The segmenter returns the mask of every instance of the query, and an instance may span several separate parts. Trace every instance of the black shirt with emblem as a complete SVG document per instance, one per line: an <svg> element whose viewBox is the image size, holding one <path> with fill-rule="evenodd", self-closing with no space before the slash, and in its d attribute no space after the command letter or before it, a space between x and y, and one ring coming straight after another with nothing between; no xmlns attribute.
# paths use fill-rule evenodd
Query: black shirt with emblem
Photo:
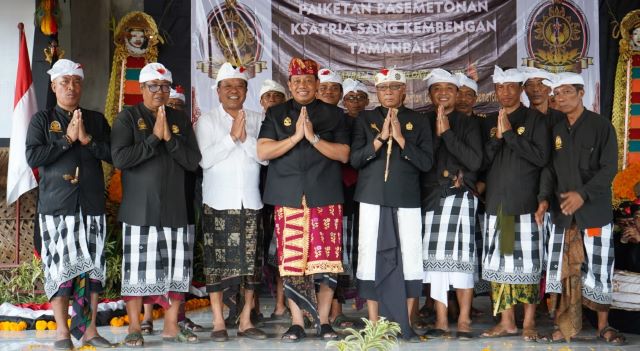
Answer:
<svg viewBox="0 0 640 351"><path fill-rule="evenodd" d="M537 198L541 171L547 165L550 154L549 131L542 115L539 111L521 105L507 117L513 129L503 132L503 139L498 139L495 134L497 123L497 113L487 117L486 125L493 126L489 133L489 139L485 145L485 161L488 165L486 187L486 212L491 215L496 215L501 204L504 215L518 215L536 212L538 203Z"/></svg>
<svg viewBox="0 0 640 351"><path fill-rule="evenodd" d="M302 208L302 196L305 195L307 207L317 207L344 203L340 162L327 158L304 138L284 155L269 161L263 201L268 204L299 208ZM342 109L316 99L305 106L314 131L321 139L333 143L349 145L349 132L346 119ZM295 134L296 123L303 105L292 99L284 103L267 109L265 118L262 123L258 139L284 140Z"/></svg>
<svg viewBox="0 0 640 351"><path fill-rule="evenodd" d="M553 132L554 148L550 165L544 171L540 183L539 201L549 200L553 223L562 228L569 228L574 219L580 229L601 227L611 222L613 217L611 205L612 196L611 185L617 171L618 154L616 134L611 122L607 119L591 111L585 109L579 118L571 126L567 119L555 125ZM571 191L577 191L584 200L583 206L572 215L564 215L560 209L560 194Z"/></svg>
<svg viewBox="0 0 640 351"><path fill-rule="evenodd" d="M435 158L435 166L421 177L423 206L427 211L435 209L441 197L445 197L457 191L475 191L478 172L482 165L483 150L481 133L479 123L477 119L454 110L447 116L450 124L450 129L444 132L440 137L436 136L436 126L437 112L426 113L425 117L432 131L433 147ZM464 186L459 189L453 189L454 177L462 176Z"/></svg>
<svg viewBox="0 0 640 351"><path fill-rule="evenodd" d="M84 146L78 141L69 145L65 137L67 128L72 117L72 112L66 111L58 105L51 109L38 112L31 118L26 137L26 158L30 167L37 168L40 176L38 206L38 212L47 215L73 215L81 208L83 215L101 215L105 213L105 199L103 171L101 161L111 163L110 144L110 128L105 116L98 112L80 108L85 130L92 138L91 142ZM78 179L75 183L76 167L78 171Z"/></svg>
<svg viewBox="0 0 640 351"><path fill-rule="evenodd" d="M392 145L392 152L390 157L388 179L384 182L388 143L383 144L376 152L373 144L374 140L383 128L384 120L388 112L387 108L381 107L361 112L356 119L353 131L350 159L351 165L359 171L355 197L355 201L378 205L401 208L416 208L421 207L420 184L420 172L428 172L433 164L433 150L431 128L422 114L402 106L398 110L397 117L401 126L401 131L405 141L405 146L402 150L395 140Z"/></svg>
<svg viewBox="0 0 640 351"><path fill-rule="evenodd" d="M166 119L172 134L170 141L162 141L153 134L155 118L151 111L145 107L142 102L120 112L114 121L111 137L111 147L114 166L122 170L122 201L119 211L118 220L131 225L169 227L176 228L185 226L189 223L186 205L185 182L186 173L195 171L201 158L194 132L188 117L182 112L166 107Z"/></svg>

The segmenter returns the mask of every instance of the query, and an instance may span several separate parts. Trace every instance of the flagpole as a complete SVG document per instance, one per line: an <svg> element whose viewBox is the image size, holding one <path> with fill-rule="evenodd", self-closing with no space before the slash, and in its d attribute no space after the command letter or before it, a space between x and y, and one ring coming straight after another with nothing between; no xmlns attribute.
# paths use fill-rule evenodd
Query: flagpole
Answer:
<svg viewBox="0 0 640 351"><path fill-rule="evenodd" d="M16 228L15 233L16 251L14 263L19 266L20 238L20 194L16 201ZM19 35L19 42L23 34L24 28L24 24L21 22L18 23Z"/></svg>

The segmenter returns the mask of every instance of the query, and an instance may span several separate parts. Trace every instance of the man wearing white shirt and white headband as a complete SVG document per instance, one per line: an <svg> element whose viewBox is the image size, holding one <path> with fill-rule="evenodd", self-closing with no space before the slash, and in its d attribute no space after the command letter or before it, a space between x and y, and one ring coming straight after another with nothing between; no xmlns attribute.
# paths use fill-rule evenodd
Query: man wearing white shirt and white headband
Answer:
<svg viewBox="0 0 640 351"><path fill-rule="evenodd" d="M200 117L196 126L196 136L203 157L200 164L203 169L203 226L205 251L204 268L207 288L211 301L214 320L211 336L214 341L224 341L228 339L223 313L223 289L244 286L245 303L239 317L238 336L264 340L267 334L252 325L250 317L254 293L260 281L262 243L260 227L262 203L259 187L260 164L268 164L258 159L256 144L262 118L260 113L243 109L248 85L248 76L244 67L234 67L229 63L223 63L216 77L217 91L220 103L215 109Z"/></svg>
<svg viewBox="0 0 640 351"><path fill-rule="evenodd" d="M66 59L59 59L48 72L51 77L51 87L56 96L57 104L53 109L38 112L31 118L26 138L26 157L30 167L38 168L40 177L38 204L39 227L42 244L40 249L44 271L44 290L51 303L57 325L55 349L71 350L74 346L69 334L91 346L98 347L111 347L110 343L98 334L96 327L96 316L99 293L103 291L105 281L106 267L103 251L107 232L106 227L103 171L101 161L111 162L109 133L110 128L106 119L101 113L79 107L84 76L82 65ZM72 315L70 329L67 324L70 297L72 297Z"/></svg>
<svg viewBox="0 0 640 351"><path fill-rule="evenodd" d="M611 183L617 171L618 152L615 131L610 120L584 108L582 99L584 95L584 80L579 74L566 72L558 74L553 81L543 81L552 88L559 110L566 114L566 119L555 125L552 132L554 147L551 162L542 175L538 197L539 205L535 220L541 225L545 210L550 209L553 223L548 247L549 257L547 268L546 288L548 292L561 294L555 322L558 328L550 335L540 338L544 342L557 342L568 341L582 330L582 305L598 313L598 337L609 344L618 345L625 343L625 337L616 330L608 325L608 314L612 299L612 279L614 264L613 224Z"/></svg>
<svg viewBox="0 0 640 351"><path fill-rule="evenodd" d="M537 337L535 326L535 310L540 298L539 284L541 277L543 248L542 235L534 217L536 211L540 172L548 163L550 150L548 129L540 112L524 107L520 101L524 76L516 69L501 70L497 65L494 70L493 79L496 95L501 108L497 115L487 117L487 123L492 126L484 149L487 171L486 194L486 211L484 227L484 237L483 278L491 283L494 316L501 312L501 320L499 324L483 333L481 337L497 337L519 334L515 321L514 306L523 303L525 312L522 335L525 341L535 341Z"/></svg>

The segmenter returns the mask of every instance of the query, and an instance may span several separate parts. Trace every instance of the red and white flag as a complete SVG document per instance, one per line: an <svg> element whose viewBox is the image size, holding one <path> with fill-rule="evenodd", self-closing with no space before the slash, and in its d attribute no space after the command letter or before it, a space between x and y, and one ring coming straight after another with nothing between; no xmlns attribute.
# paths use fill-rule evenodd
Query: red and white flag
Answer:
<svg viewBox="0 0 640 351"><path fill-rule="evenodd" d="M14 110L12 116L12 129L10 143L7 185L7 203L10 204L17 200L22 194L36 187L37 182L32 170L29 166L26 159L26 139L27 131L31 117L37 112L37 105L27 45L24 31L22 23L19 24L20 34L18 65L14 99Z"/></svg>

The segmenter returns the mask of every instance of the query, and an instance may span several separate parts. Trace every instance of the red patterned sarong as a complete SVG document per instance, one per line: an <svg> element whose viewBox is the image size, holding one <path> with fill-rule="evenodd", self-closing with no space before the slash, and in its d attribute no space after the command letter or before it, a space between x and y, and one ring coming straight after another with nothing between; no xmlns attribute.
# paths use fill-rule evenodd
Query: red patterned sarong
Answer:
<svg viewBox="0 0 640 351"><path fill-rule="evenodd" d="M306 200L303 196L302 203L302 208L295 208L280 206L275 206L274 212L275 220L275 230L277 238L277 250L279 271L281 276L300 276L321 273L343 273L341 251L342 247L343 213L341 204L310 208L306 204Z"/></svg>

